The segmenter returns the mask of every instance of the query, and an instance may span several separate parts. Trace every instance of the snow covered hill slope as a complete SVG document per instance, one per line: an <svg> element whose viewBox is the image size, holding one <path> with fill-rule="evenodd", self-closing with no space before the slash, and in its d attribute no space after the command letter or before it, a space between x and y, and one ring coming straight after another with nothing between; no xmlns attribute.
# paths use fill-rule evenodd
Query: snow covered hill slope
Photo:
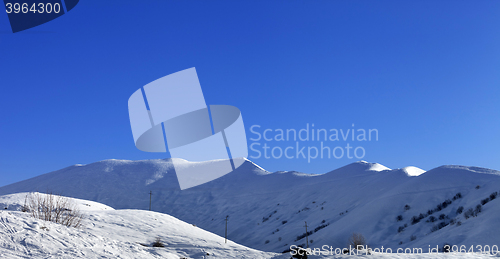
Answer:
<svg viewBox="0 0 500 259"><path fill-rule="evenodd" d="M229 215L228 236L235 242L264 251L282 252L294 244L304 244L309 239L309 247L320 247L326 245L342 248L346 246L349 236L356 231L363 234L371 247L416 248L440 247L446 243L453 245L490 245L500 245L500 223L497 219L500 214L500 172L483 168L459 166L442 166L426 172L415 167L409 167L392 170L379 164L364 162L356 162L322 175L310 175L293 172L282 172L270 173L248 160L233 172L211 182L184 191L180 191L170 159L138 161L108 160L86 165L73 166L0 188L0 195L26 191L47 190L73 197L100 202L118 209L149 209L149 192L152 191L152 210L163 212L219 235L224 235L225 217ZM305 220L308 226L308 233L306 239ZM480 212L476 206L481 205Z"/></svg>
<svg viewBox="0 0 500 259"><path fill-rule="evenodd" d="M0 209L7 210L20 211L23 206L25 206L30 193L16 193L12 194L0 196ZM75 207L81 211L109 210L115 210L111 207L97 202L73 198L70 200L77 206ZM41 193L37 193L43 198L48 194Z"/></svg>
<svg viewBox="0 0 500 259"><path fill-rule="evenodd" d="M277 254L263 252L248 248L230 241L226 244L223 237L218 236L165 214L154 212L138 210L115 210L105 205L83 200L75 200L86 215L82 227L78 228L67 227L62 225L32 218L29 213L12 210L15 206L0 211L0 258L145 258L167 258L172 259L191 258L271 258ZM2 204L18 205L20 198L26 194L17 194L0 197ZM165 247L151 247L158 236ZM94 209L89 209L89 203Z"/></svg>

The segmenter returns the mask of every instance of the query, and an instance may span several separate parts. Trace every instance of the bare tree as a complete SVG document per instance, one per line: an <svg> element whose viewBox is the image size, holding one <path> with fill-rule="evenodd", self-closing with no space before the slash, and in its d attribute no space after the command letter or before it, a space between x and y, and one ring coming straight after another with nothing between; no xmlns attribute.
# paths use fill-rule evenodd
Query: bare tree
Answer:
<svg viewBox="0 0 500 259"><path fill-rule="evenodd" d="M354 249L358 249L358 246L363 246L363 248L366 244L366 241L363 235L359 233L353 233L349 239L348 241L349 245L353 247Z"/></svg>
<svg viewBox="0 0 500 259"><path fill-rule="evenodd" d="M29 212L34 218L36 218L57 223L70 227L80 227L83 219L83 215L72 200L63 196L55 195L50 192L43 194L37 192L33 192L26 195L25 204L23 207L23 211Z"/></svg>

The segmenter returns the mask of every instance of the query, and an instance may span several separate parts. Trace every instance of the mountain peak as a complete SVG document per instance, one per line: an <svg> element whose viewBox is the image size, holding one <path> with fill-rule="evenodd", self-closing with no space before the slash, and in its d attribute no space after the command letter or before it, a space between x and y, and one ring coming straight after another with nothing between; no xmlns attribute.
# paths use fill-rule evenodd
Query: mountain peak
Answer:
<svg viewBox="0 0 500 259"><path fill-rule="evenodd" d="M366 169L364 170L371 171L376 171L378 172L387 170L391 170L391 169L381 164L377 163L372 163L362 160L358 161L351 164L358 164L366 166Z"/></svg>
<svg viewBox="0 0 500 259"><path fill-rule="evenodd" d="M413 166L409 166L402 168L402 171L406 173L409 176L418 176L426 172L426 171L417 167Z"/></svg>

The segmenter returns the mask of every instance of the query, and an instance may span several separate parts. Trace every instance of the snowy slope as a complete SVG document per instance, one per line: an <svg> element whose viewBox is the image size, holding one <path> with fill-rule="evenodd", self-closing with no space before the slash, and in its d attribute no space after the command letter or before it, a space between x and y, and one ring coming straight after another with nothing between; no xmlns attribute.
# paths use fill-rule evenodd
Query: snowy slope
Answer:
<svg viewBox="0 0 500 259"><path fill-rule="evenodd" d="M186 258L272 258L275 254L262 252L242 246L231 241L224 243L224 238L211 233L167 215L155 212L136 210L114 210L105 205L89 201L77 200L80 209L85 210L86 215L83 226L78 229L32 218L26 213L18 211L4 210L0 211L0 258L46 258L50 257L61 258L167 258L171 259ZM0 197L3 204L17 204L23 194ZM160 238L165 247L160 248L150 247L156 237ZM89 210L87 204L97 210Z"/></svg>
<svg viewBox="0 0 500 259"><path fill-rule="evenodd" d="M413 167L392 170L379 164L360 161L321 175L309 175L296 172L283 172L269 173L249 160L233 172L211 182L180 192L170 159L138 161L108 160L82 166L73 166L0 188L0 194L49 189L56 193L61 192L68 196L100 202L118 209L147 209L149 205L149 191L153 191L152 200L153 210L169 214L216 234L224 236L224 218L229 214L228 235L232 241L264 251L282 252L293 244L305 244L305 220L308 225L310 247L332 246L341 248L346 246L348 237L354 232L362 233L372 247L410 248L419 247L427 249L429 245L441 247L445 242L454 245L500 245L500 222L496 219L500 213L500 197L482 205L482 212L468 219L464 219L464 213L456 214L457 209L462 205L465 209L474 208L492 193L500 191L500 172L483 168L459 166L443 166L425 172ZM452 203L430 215L426 213L449 199ZM413 225L411 217L425 217ZM447 225L435 231L430 230L440 224ZM461 198L452 200L457 193L461 193ZM426 222L432 216L439 220ZM402 221L395 220L401 214ZM442 213L445 219L438 218ZM408 204L409 210L403 208ZM403 230L397 231L406 224Z"/></svg>

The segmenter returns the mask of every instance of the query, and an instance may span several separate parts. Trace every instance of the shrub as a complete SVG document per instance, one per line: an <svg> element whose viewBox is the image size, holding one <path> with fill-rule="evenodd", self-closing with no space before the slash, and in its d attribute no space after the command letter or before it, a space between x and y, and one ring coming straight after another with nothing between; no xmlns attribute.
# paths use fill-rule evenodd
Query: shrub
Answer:
<svg viewBox="0 0 500 259"><path fill-rule="evenodd" d="M330 223L326 224L323 224L319 226L314 229L314 232L316 232L328 226L329 224Z"/></svg>
<svg viewBox="0 0 500 259"><path fill-rule="evenodd" d="M164 247L164 245L161 241L160 237L156 237L156 238L152 245L154 247Z"/></svg>
<svg viewBox="0 0 500 259"><path fill-rule="evenodd" d="M427 215L430 215L434 213L434 210L430 209L432 210L428 210L427 212Z"/></svg>
<svg viewBox="0 0 500 259"><path fill-rule="evenodd" d="M396 218L396 222L397 220L398 222L403 220L403 216L402 215L398 215Z"/></svg>
<svg viewBox="0 0 500 259"><path fill-rule="evenodd" d="M398 233L400 233L404 231L405 227L401 226L398 228Z"/></svg>
<svg viewBox="0 0 500 259"><path fill-rule="evenodd" d="M26 196L25 203L23 210L30 213L32 217L43 220L58 223L70 227L80 227L84 216L73 201L66 197L55 195L50 192L43 194L35 192L36 193L30 193Z"/></svg>
<svg viewBox="0 0 500 259"><path fill-rule="evenodd" d="M28 195L26 195L25 198L24 204L21 208L21 211L24 212L28 212L29 210L27 204Z"/></svg>
<svg viewBox="0 0 500 259"><path fill-rule="evenodd" d="M410 241L413 241L417 239L418 238L414 235L413 234L410 238Z"/></svg>
<svg viewBox="0 0 500 259"><path fill-rule="evenodd" d="M435 225L431 228L431 232L437 231L438 230L448 225L448 223L444 222L440 222L439 224Z"/></svg>
<svg viewBox="0 0 500 259"><path fill-rule="evenodd" d="M445 208L452 203L452 201L448 199L446 200L442 203L443 210Z"/></svg>
<svg viewBox="0 0 500 259"><path fill-rule="evenodd" d="M456 213L459 214L461 214L463 212L464 208L465 207L461 206L457 209Z"/></svg>
<svg viewBox="0 0 500 259"><path fill-rule="evenodd" d="M406 211L410 210L411 207L407 204L404 206L404 210Z"/></svg>
<svg viewBox="0 0 500 259"><path fill-rule="evenodd" d="M480 189L480 186L478 185L474 188L476 189Z"/></svg>
<svg viewBox="0 0 500 259"><path fill-rule="evenodd" d="M428 220L430 222L435 222L437 220L434 216L430 216Z"/></svg>
<svg viewBox="0 0 500 259"><path fill-rule="evenodd" d="M479 203L476 207L474 212L474 216L478 216L476 215L478 214L482 211L482 207Z"/></svg>
<svg viewBox="0 0 500 259"><path fill-rule="evenodd" d="M486 198L482 200L481 201L481 205L484 205L490 201L489 197L487 198Z"/></svg>
<svg viewBox="0 0 500 259"><path fill-rule="evenodd" d="M411 223L412 225L416 224L420 222L420 218L415 216L414 215L411 219Z"/></svg>
<svg viewBox="0 0 500 259"><path fill-rule="evenodd" d="M267 240L266 239L265 244L267 244L271 241L269 240Z"/></svg>
<svg viewBox="0 0 500 259"><path fill-rule="evenodd" d="M348 240L348 245L353 246L351 247L356 248L359 246L364 246L366 245L366 241L363 235L359 233L353 233L349 239Z"/></svg>
<svg viewBox="0 0 500 259"><path fill-rule="evenodd" d="M489 198L490 196L490 200L493 200L497 198L498 194L498 192L493 192L495 193L490 194Z"/></svg>
<svg viewBox="0 0 500 259"><path fill-rule="evenodd" d="M444 220L446 216L445 214L440 214L439 216L439 220Z"/></svg>
<svg viewBox="0 0 500 259"><path fill-rule="evenodd" d="M448 225L449 224L445 222L441 222L438 224L438 228L440 229Z"/></svg>
<svg viewBox="0 0 500 259"><path fill-rule="evenodd" d="M287 222L287 220L283 220L282 223L282 224L286 224Z"/></svg>
<svg viewBox="0 0 500 259"><path fill-rule="evenodd" d="M471 217L472 216L474 216L474 210L471 208L470 208L464 212L464 216L466 220L467 219Z"/></svg>
<svg viewBox="0 0 500 259"><path fill-rule="evenodd" d="M313 231L309 231L307 232L302 234L298 236L297 236L295 241L301 240L302 239L309 235L313 234Z"/></svg>

